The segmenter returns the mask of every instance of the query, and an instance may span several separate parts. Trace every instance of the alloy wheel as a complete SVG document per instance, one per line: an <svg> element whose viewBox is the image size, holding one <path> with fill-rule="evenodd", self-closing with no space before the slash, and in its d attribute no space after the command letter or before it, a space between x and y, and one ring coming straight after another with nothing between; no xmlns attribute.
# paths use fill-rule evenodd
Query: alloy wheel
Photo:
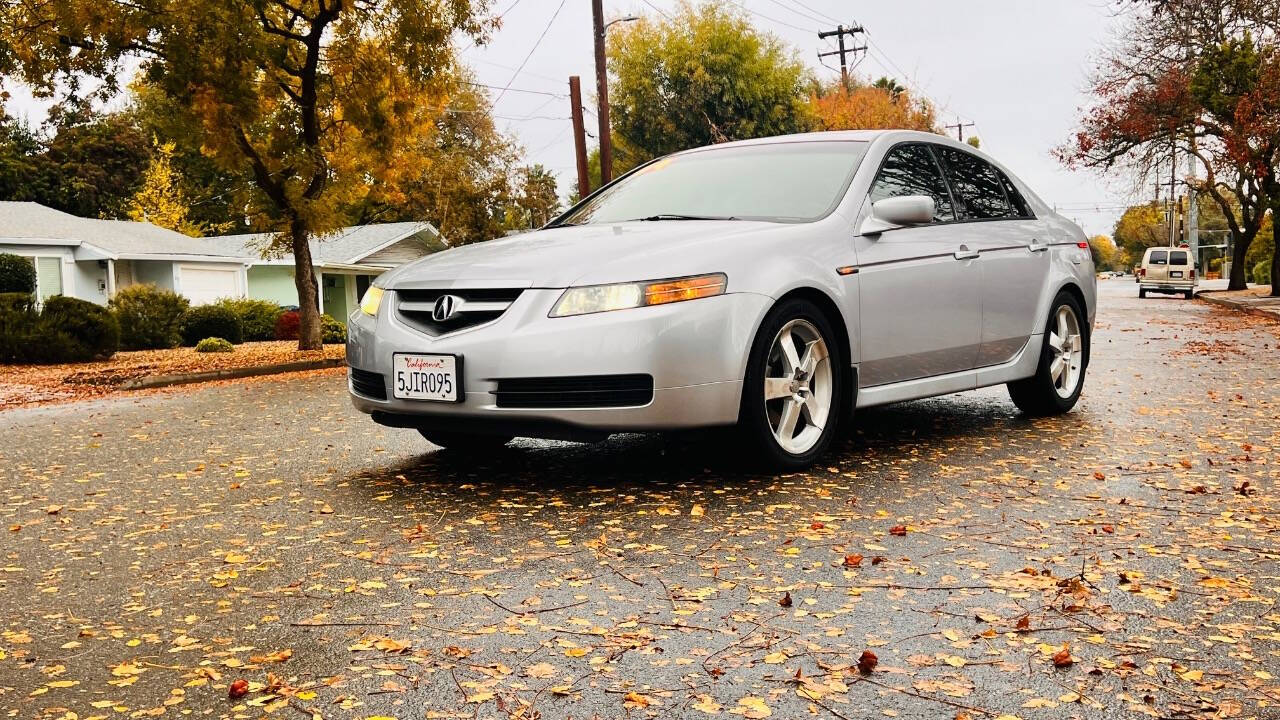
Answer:
<svg viewBox="0 0 1280 720"><path fill-rule="evenodd" d="M833 380L829 349L817 327L806 319L794 319L785 324L774 339L767 358L764 382L764 398L766 414L775 440L784 451L794 455L804 454L817 444L831 416L833 393Z"/></svg>
<svg viewBox="0 0 1280 720"><path fill-rule="evenodd" d="M1048 338L1051 354L1049 374L1056 392L1061 398L1069 398L1074 394L1080 380L1084 354L1080 324L1075 312L1070 306L1065 304L1058 307L1053 326L1049 332Z"/></svg>

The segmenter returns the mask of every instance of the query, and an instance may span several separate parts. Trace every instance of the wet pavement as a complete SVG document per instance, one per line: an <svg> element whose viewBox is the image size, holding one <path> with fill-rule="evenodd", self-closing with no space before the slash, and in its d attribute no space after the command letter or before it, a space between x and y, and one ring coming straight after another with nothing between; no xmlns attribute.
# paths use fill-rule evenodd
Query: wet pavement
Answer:
<svg viewBox="0 0 1280 720"><path fill-rule="evenodd" d="M1275 519L1280 325L1199 302L1159 297L1139 301L1131 278L1101 282L1103 296L1083 402L1069 416L1031 421L1018 416L1002 387L862 412L840 448L809 474L756 475L730 452L708 450L699 441L630 436L591 446L525 441L482 459L434 451L412 431L380 429L349 407L340 374L189 389L0 413L0 715L8 717L434 717L529 718L708 717L952 718L1279 717L1280 708L1280 537Z"/></svg>

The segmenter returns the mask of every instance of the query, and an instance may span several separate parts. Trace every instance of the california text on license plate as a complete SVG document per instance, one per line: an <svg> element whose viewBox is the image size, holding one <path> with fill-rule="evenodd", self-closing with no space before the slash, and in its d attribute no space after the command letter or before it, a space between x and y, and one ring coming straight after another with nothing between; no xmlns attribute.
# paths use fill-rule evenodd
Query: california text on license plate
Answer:
<svg viewBox="0 0 1280 720"><path fill-rule="evenodd" d="M461 377L458 358L452 355L395 354L393 358L393 393L395 398L399 399L458 402L462 396L461 391Z"/></svg>

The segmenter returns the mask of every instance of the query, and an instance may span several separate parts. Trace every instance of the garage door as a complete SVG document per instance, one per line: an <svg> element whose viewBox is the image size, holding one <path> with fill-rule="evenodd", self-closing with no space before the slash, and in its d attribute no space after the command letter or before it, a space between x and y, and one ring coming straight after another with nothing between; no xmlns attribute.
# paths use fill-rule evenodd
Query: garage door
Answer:
<svg viewBox="0 0 1280 720"><path fill-rule="evenodd" d="M238 270L230 269L183 266L180 269L180 286L179 293L188 298L193 305L208 304L222 298L239 297L238 284Z"/></svg>

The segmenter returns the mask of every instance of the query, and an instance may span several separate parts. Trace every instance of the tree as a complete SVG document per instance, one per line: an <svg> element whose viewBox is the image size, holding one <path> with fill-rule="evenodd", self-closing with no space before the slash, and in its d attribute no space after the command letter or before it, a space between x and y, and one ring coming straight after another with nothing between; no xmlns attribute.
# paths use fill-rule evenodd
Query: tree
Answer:
<svg viewBox="0 0 1280 720"><path fill-rule="evenodd" d="M11 200L36 200L33 190L37 159L42 150L40 139L28 124L9 117L0 107L0 199Z"/></svg>
<svg viewBox="0 0 1280 720"><path fill-rule="evenodd" d="M1245 286L1245 257L1277 190L1276 167L1280 162L1280 143L1274 126L1280 79L1270 81L1276 61L1277 4L1247 0L1152 0L1140 3L1128 19L1124 42L1105 55L1093 81L1094 106L1085 114L1075 138L1058 151L1066 165L1128 171L1144 183L1168 173L1167 161L1173 148L1195 155L1206 169L1207 179L1196 188L1220 207L1233 237L1233 265L1229 287L1239 290Z"/></svg>
<svg viewBox="0 0 1280 720"><path fill-rule="evenodd" d="M1141 258L1147 248L1169 245L1169 235L1165 205L1156 202L1128 207L1114 226L1113 235L1115 244L1127 252L1132 258Z"/></svg>
<svg viewBox="0 0 1280 720"><path fill-rule="evenodd" d="M631 166L679 150L726 141L808 131L814 123L805 97L812 78L805 67L776 36L757 30L742 12L722 4L710 3L695 7L685 4L662 21L646 18L618 29L612 37L609 61L612 127L619 154L631 157Z"/></svg>
<svg viewBox="0 0 1280 720"><path fill-rule="evenodd" d="M1090 251L1096 269L1102 271L1109 271L1123 268L1127 266L1125 251L1118 247L1107 235L1096 235L1089 238Z"/></svg>
<svg viewBox="0 0 1280 720"><path fill-rule="evenodd" d="M847 88L840 80L824 85L818 85L809 99L819 128L825 130L870 129L912 129L939 133L935 110L929 100L914 98L904 89L894 83L890 86L883 85L887 78L882 78L872 85L851 84Z"/></svg>
<svg viewBox="0 0 1280 720"><path fill-rule="evenodd" d="M417 149L416 173L405 179L393 194L382 192L383 188L375 188L353 213L358 222L424 220L432 222L452 246L491 239L502 234L506 208L512 203L514 167L518 147L495 127L488 98L463 75L456 79L448 108L434 120L434 132L423 136Z"/></svg>
<svg viewBox="0 0 1280 720"><path fill-rule="evenodd" d="M192 236L202 235L202 228L189 220L189 203L171 163L174 152L174 142L156 143L151 162L144 174L141 186L131 199L127 207L127 214L130 220L147 222Z"/></svg>
<svg viewBox="0 0 1280 720"><path fill-rule="evenodd" d="M512 230L534 229L546 224L561 211L555 176L540 164L536 164L519 169L517 191L508 210L506 226Z"/></svg>
<svg viewBox="0 0 1280 720"><path fill-rule="evenodd" d="M397 186L413 171L406 159L447 99L439 80L454 63L451 38L455 32L481 38L486 27L476 17L488 4L482 0L137 0L110 4L92 0L52 0L40 3L10 3L0 6L0 73L14 73L43 93L78 89L84 76L104 79L99 95L116 93L115 79L130 58L140 58L143 79L195 119L202 149L225 170L251 178L248 213L259 228L278 233L276 250L292 252L300 309L299 349L321 348L318 291L309 242L348 223L344 212L375 185Z"/></svg>
<svg viewBox="0 0 1280 720"><path fill-rule="evenodd" d="M871 86L889 94L890 98L895 102L906 92L906 88L898 83L895 79L887 77L879 77Z"/></svg>

